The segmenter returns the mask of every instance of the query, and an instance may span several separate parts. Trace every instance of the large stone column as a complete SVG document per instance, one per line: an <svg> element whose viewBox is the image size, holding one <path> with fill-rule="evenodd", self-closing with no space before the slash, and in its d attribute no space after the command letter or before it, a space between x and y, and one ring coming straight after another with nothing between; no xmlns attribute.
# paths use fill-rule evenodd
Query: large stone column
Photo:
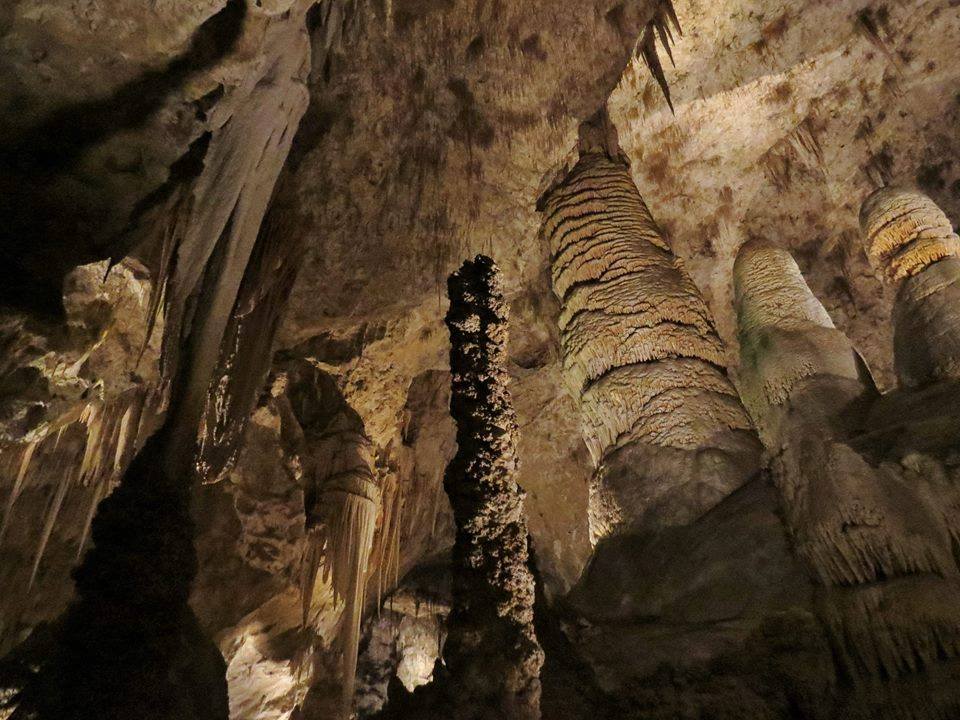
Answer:
<svg viewBox="0 0 960 720"><path fill-rule="evenodd" d="M928 197L919 192L887 186L874 192L864 202L859 216L867 256L886 280L898 288L893 312L895 367L901 387L910 388L921 387L937 381L960 378L960 241L943 211Z"/></svg>
<svg viewBox="0 0 960 720"><path fill-rule="evenodd" d="M759 446L741 402L725 371L725 351L706 303L661 233L634 184L625 160L609 152L611 127L604 142L595 141L596 127L583 127L579 163L541 202L543 217L540 235L551 251L553 290L562 303L560 325L564 375L572 395L580 401L582 433L597 470L591 485L590 523L593 542L615 532L649 530L692 522L748 480L757 470Z"/></svg>
<svg viewBox="0 0 960 720"><path fill-rule="evenodd" d="M735 264L734 275L741 353L741 375L744 400L756 420L769 453L774 480L781 493L785 518L794 546L818 586L817 613L825 627L852 703L869 718L875 708L919 683L933 681L940 669L917 675L960 651L960 607L948 600L960 587L948 529L928 496L890 466L874 467L847 443L860 431L868 406L879 397L867 370L848 340L837 330L806 284L789 253L757 241L742 247Z"/></svg>
<svg viewBox="0 0 960 720"><path fill-rule="evenodd" d="M508 718L512 720L539 719L540 673L543 656L533 628L534 580L528 565L528 534L523 508L524 494L517 484L517 425L510 398L506 365L507 319L499 272L491 259L479 255L451 276L448 283L450 306L446 319L451 341L450 361L452 381L451 412L457 426L458 451L446 470L444 485L454 512L457 529L453 553L453 603L444 655L449 674L449 696L455 718Z"/></svg>

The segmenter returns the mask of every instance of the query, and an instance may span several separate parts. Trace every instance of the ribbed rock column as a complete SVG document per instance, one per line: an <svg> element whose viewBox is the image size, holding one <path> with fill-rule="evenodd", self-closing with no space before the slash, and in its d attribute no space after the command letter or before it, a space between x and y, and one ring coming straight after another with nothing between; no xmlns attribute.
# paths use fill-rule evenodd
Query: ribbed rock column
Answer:
<svg viewBox="0 0 960 720"><path fill-rule="evenodd" d="M451 412L457 426L458 451L446 470L444 485L454 512L457 529L453 553L453 603L444 655L449 674L449 694L456 718L539 718L540 672L543 656L533 628L534 581L528 566L527 528L523 510L524 494L517 484L517 425L508 390L506 363L507 319L499 272L491 259L478 255L448 279L450 306L446 319L451 341L450 361L452 381Z"/></svg>
<svg viewBox="0 0 960 720"><path fill-rule="evenodd" d="M616 531L639 531L689 523L746 482L757 470L759 447L748 416L725 370L724 349L705 301L661 234L635 186L625 162L583 145L580 160L567 177L540 202L544 217L540 232L552 255L553 290L562 303L560 325L564 375L571 394L580 401L582 433L597 470L590 487L590 523L593 542Z"/></svg>
<svg viewBox="0 0 960 720"><path fill-rule="evenodd" d="M742 248L733 269L741 353L741 376L744 400L756 420L770 455L774 479L781 493L787 525L797 552L819 586L817 608L845 674L861 684L908 676L943 657L955 657L960 647L960 607L944 601L959 588L948 530L928 498L890 467L874 468L845 442L858 431L868 405L878 395L867 370L848 340L834 326L823 307L810 292L789 252L753 241Z"/></svg>
<svg viewBox="0 0 960 720"><path fill-rule="evenodd" d="M940 380L960 378L960 241L943 211L928 197L919 192L886 186L874 192L865 201L861 209L860 220L866 252L873 266L880 270L885 279L898 287L893 315L895 368L901 386L908 388L920 387Z"/></svg>

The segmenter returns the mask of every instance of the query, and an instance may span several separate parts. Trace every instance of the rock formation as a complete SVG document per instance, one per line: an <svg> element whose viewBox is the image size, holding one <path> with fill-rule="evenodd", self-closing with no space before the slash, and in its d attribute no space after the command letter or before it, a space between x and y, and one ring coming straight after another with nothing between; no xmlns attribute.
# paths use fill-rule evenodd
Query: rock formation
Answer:
<svg viewBox="0 0 960 720"><path fill-rule="evenodd" d="M864 245L870 261L897 290L893 314L894 334L894 360L897 376L902 387L918 388L940 380L960 378L960 332L953 309L960 298L960 241L946 215L930 198L920 192L885 186L874 192L864 201L860 215Z"/></svg>
<svg viewBox="0 0 960 720"><path fill-rule="evenodd" d="M861 0L672 0L0 0L0 515L0 716L214 716L240 720L432 716L469 667L495 697L456 708L467 716L519 702L525 715L537 675L542 717L568 720L714 718L778 720L923 720L960 717L955 601L960 525L960 393L954 313L960 187L959 8L942 0L866 3ZM512 482L524 489L525 545L538 592L520 572L518 616L534 612L542 665L526 625L505 624L521 643L513 656L491 638L502 619L460 629L444 663L455 525L442 477L456 450L444 282L465 256L496 256L512 326L499 365L517 415ZM918 186L924 195L882 190L869 200L862 232L855 203L879 186ZM508 675L531 694L507 692Z"/></svg>
<svg viewBox="0 0 960 720"><path fill-rule="evenodd" d="M446 470L444 485L453 507L457 530L453 551L452 603L444 658L449 674L449 695L453 704L453 718L510 718L535 720L540 717L540 668L544 659L533 628L534 581L528 566L527 530L523 507L524 495L516 483L518 429L510 398L506 368L507 319L500 272L489 257L477 256L449 278L450 308L445 319L450 332L451 413L457 425L458 452Z"/></svg>
<svg viewBox="0 0 960 720"><path fill-rule="evenodd" d="M810 291L790 253L760 241L750 241L739 251L734 270L744 398L762 431L794 547L818 586L817 610L831 640L840 674L854 684L856 701L874 708L883 701L863 696L900 697L917 673L929 672L930 679L939 673L938 660L956 658L960 611L944 601L960 587L949 529L931 496L892 467L875 468L850 443L861 431L869 407L878 397L865 364ZM950 693L929 698L930 718L955 706L956 695Z"/></svg>
<svg viewBox="0 0 960 720"><path fill-rule="evenodd" d="M553 288L563 307L559 318L564 374L569 390L580 402L584 438L597 472L591 484L590 519L593 542L622 529L634 531L690 523L747 481L756 470L759 449L747 415L725 371L724 349L704 300L663 237L636 188L624 158L613 156L603 117L581 130L580 160L567 176L541 200L543 215L541 234L551 253Z"/></svg>

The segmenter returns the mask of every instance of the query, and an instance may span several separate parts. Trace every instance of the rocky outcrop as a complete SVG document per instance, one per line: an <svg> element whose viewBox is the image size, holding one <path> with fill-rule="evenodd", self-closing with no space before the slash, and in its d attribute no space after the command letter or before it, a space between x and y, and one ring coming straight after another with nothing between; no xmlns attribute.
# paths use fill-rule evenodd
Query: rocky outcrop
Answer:
<svg viewBox="0 0 960 720"><path fill-rule="evenodd" d="M593 542L615 532L647 530L692 522L756 473L759 448L749 419L724 369L724 350L704 300L663 237L634 184L624 159L608 155L610 147L582 136L580 162L542 201L543 221L540 234L552 253L553 288L563 307L559 318L564 374L571 393L580 400L583 436L597 470L591 485L590 518Z"/></svg>
<svg viewBox="0 0 960 720"><path fill-rule="evenodd" d="M451 413L457 425L458 451L446 471L444 485L452 505L457 528L453 552L452 606L443 656L449 673L447 690L453 717L539 719L540 675L543 656L533 628L534 580L528 566L527 531L523 508L524 495L516 481L516 421L509 394L506 361L507 319L499 270L487 256L477 256L449 278L450 308L445 319L450 332Z"/></svg>
<svg viewBox="0 0 960 720"><path fill-rule="evenodd" d="M868 257L886 280L898 288L893 312L895 368L900 385L907 388L922 387L936 381L960 378L960 323L955 309L960 298L960 241L946 215L930 198L920 192L886 186L874 192L864 201L860 215L863 240Z"/></svg>

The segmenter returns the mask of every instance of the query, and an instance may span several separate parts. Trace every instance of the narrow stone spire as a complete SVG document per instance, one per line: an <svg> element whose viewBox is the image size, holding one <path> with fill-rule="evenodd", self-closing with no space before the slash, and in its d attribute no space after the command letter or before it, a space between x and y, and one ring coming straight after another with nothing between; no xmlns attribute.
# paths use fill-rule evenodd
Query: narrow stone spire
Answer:
<svg viewBox="0 0 960 720"><path fill-rule="evenodd" d="M590 510L591 535L594 543L613 532L646 530L691 522L746 482L756 471L760 447L737 393L725 371L725 350L705 301L663 237L634 184L625 160L609 151L615 142L586 142L581 138L581 159L565 179L543 197L541 235L552 255L553 290L562 303L560 326L564 376L572 396L580 401L582 433L597 471L591 485Z"/></svg>
<svg viewBox="0 0 960 720"><path fill-rule="evenodd" d="M531 720L539 719L540 669L544 658L533 628L534 580L528 565L528 533L523 509L524 493L517 484L517 425L509 394L506 364L507 318L499 271L490 257L478 256L448 278L450 306L446 319L451 341L450 361L452 382L451 413L457 425L458 451L446 470L444 485L454 512L457 529L453 553L453 603L444 655L449 674L449 694L455 718L503 718Z"/></svg>
<svg viewBox="0 0 960 720"><path fill-rule="evenodd" d="M886 280L898 287L893 314L895 368L900 384L906 388L922 387L941 380L960 379L960 244L960 240L943 211L928 197L920 192L885 186L868 196L861 209L860 220L865 250L870 261Z"/></svg>

